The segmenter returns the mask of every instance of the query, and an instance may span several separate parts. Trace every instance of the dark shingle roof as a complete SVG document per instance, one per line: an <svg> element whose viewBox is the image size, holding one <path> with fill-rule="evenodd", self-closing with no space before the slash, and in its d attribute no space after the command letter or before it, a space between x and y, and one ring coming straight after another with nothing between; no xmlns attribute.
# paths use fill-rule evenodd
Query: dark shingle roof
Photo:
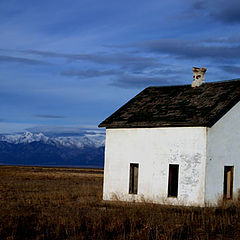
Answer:
<svg viewBox="0 0 240 240"><path fill-rule="evenodd" d="M116 128L152 127L165 127L188 126L205 126L210 127L215 123L240 100L240 79L221 82L205 83L199 87L193 88L189 85L158 87L148 87L124 105L99 125L99 127Z"/></svg>

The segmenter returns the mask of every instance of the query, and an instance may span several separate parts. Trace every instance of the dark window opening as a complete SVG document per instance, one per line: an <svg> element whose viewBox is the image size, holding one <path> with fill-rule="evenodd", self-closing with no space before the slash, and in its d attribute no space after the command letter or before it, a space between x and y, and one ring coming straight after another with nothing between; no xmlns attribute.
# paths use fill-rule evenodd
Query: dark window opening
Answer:
<svg viewBox="0 0 240 240"><path fill-rule="evenodd" d="M137 194L138 190L138 172L139 164L135 164L131 163L130 166L130 172L129 187L129 194Z"/></svg>
<svg viewBox="0 0 240 240"><path fill-rule="evenodd" d="M178 177L179 169L179 165L174 164L170 164L169 167L169 171L168 188L168 197L177 197L178 195Z"/></svg>
<svg viewBox="0 0 240 240"><path fill-rule="evenodd" d="M224 191L223 198L226 199L232 199L233 193L233 166L224 166Z"/></svg>

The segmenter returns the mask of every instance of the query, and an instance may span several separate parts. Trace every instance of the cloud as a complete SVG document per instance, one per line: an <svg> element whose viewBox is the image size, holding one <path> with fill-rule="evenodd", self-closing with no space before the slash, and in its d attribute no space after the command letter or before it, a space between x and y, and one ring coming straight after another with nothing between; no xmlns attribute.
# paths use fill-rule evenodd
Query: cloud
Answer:
<svg viewBox="0 0 240 240"><path fill-rule="evenodd" d="M85 61L90 62L95 64L99 64L103 65L104 70L99 70L99 66L93 66L87 70L83 69L77 70L66 70L61 72L61 75L69 77L88 78L95 78L99 77L108 76L110 81L110 85L122 88L137 88L150 85L149 84L159 85L160 84L166 85L170 79L169 74L183 73L183 71L175 68L173 72L172 65L159 63L159 56L150 56L149 52L147 57L145 53L137 50L135 52L127 53L116 53L72 54L43 51L29 50L25 53L41 55L40 56L44 57L55 57L64 58L71 61ZM164 75L168 73L168 79L159 77L159 75ZM171 78L171 82L176 82L175 78Z"/></svg>
<svg viewBox="0 0 240 240"><path fill-rule="evenodd" d="M0 55L0 62L4 62L9 63L14 62L26 64L35 65L46 65L50 64L50 63L43 61L32 59L24 58L20 57L16 57L8 56Z"/></svg>
<svg viewBox="0 0 240 240"><path fill-rule="evenodd" d="M111 76L109 85L122 88L137 88L146 87L150 85L167 85L181 83L175 80L178 78L174 75L179 74L177 75L187 73L184 70L175 66L169 66L161 69L154 69L154 68L150 70L146 73L136 74L131 74L126 72L115 70L111 70L101 71L95 70L69 71L61 73L66 76L75 76L81 78L89 78L105 76Z"/></svg>
<svg viewBox="0 0 240 240"><path fill-rule="evenodd" d="M240 44L230 45L213 45L205 44L208 42L197 40L198 41L193 40L171 39L160 39L158 40L153 40L135 44L135 47L141 48L153 53L166 54L172 56L176 58L195 59L206 58L210 58L215 60L240 59Z"/></svg>
<svg viewBox="0 0 240 240"><path fill-rule="evenodd" d="M225 44L231 46L233 44L237 44L238 46L240 42L240 38L239 34L235 34L234 36L227 36L215 38L207 38L203 40L202 40L199 42L205 43L218 44Z"/></svg>
<svg viewBox="0 0 240 240"><path fill-rule="evenodd" d="M207 6L206 5L207 2L203 0L196 0L198 1L193 1L192 6L193 9L198 10L205 10Z"/></svg>
<svg viewBox="0 0 240 240"><path fill-rule="evenodd" d="M177 77L173 76L170 77L168 76L152 77L140 76L122 75L124 76L120 76L112 81L110 84L110 85L123 88L141 88L150 86L154 86L158 85L163 86L180 84L181 82L177 80Z"/></svg>
<svg viewBox="0 0 240 240"><path fill-rule="evenodd" d="M24 53L38 55L44 57L64 58L70 61L85 61L90 62L95 64L106 65L111 65L120 66L121 69L136 70L134 71L146 69L152 67L156 67L161 65L154 57L142 56L137 55L132 53L101 53L79 54L75 54L61 53L45 51L29 50L25 50Z"/></svg>
<svg viewBox="0 0 240 240"><path fill-rule="evenodd" d="M191 0L192 4L192 9L202 13L202 15L207 14L208 16L226 24L239 23L240 23L240 13L239 15L240 9L240 2L237 0L227 0L229 1L221 0L210 1L206 0L201 0L193 1Z"/></svg>
<svg viewBox="0 0 240 240"><path fill-rule="evenodd" d="M3 121L2 123L0 120L0 134L15 133L20 131L24 131L27 128L35 126L33 125L35 124L25 123L11 122L7 122Z"/></svg>
<svg viewBox="0 0 240 240"><path fill-rule="evenodd" d="M38 55L44 57L53 57L60 58L58 57L67 58L68 54L59 53L55 52L46 51L30 50L24 50L20 52L31 54L36 55Z"/></svg>
<svg viewBox="0 0 240 240"><path fill-rule="evenodd" d="M84 125L80 126L36 126L25 129L33 133L42 133L46 135L47 136L84 136L85 134L98 135L105 135L105 131L103 129L99 129L95 126Z"/></svg>
<svg viewBox="0 0 240 240"><path fill-rule="evenodd" d="M55 119L61 119L66 118L64 116L56 115L36 115L34 116L42 118Z"/></svg>
<svg viewBox="0 0 240 240"><path fill-rule="evenodd" d="M76 77L81 78L91 78L104 76L108 76L122 74L122 71L116 70L108 70L102 71L91 69L87 70L81 70L77 71L71 70L67 71L63 71L61 74L64 76Z"/></svg>
<svg viewBox="0 0 240 240"><path fill-rule="evenodd" d="M240 66L236 66L226 65L222 65L224 66L220 66L218 67L226 72L233 74L240 74Z"/></svg>

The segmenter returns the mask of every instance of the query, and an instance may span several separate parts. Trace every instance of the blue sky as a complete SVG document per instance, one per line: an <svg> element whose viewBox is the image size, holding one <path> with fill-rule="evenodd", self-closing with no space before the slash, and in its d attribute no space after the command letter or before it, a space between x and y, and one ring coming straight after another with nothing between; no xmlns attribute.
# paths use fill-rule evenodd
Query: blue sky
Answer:
<svg viewBox="0 0 240 240"><path fill-rule="evenodd" d="M120 106L147 86L190 84L192 80L192 66L207 67L206 81L217 81L238 78L240 74L240 2L236 0L225 1L221 0L210 1L202 0L172 0L166 1L152 0L146 1L124 0L120 1L104 0L100 1L94 0L53 0L49 1L21 0L0 0L0 111L0 133L15 132L42 127L51 128L57 127L72 128L94 128L103 120Z"/></svg>

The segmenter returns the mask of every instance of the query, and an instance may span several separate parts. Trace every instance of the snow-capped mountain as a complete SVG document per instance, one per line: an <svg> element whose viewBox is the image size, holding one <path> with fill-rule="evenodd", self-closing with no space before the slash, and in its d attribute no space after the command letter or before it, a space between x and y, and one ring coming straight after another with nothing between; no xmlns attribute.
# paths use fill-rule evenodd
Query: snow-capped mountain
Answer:
<svg viewBox="0 0 240 240"><path fill-rule="evenodd" d="M20 143L30 143L35 141L39 142L38 141L46 142L50 139L49 138L45 136L45 135L41 133L37 134L34 134L30 132L25 132L22 134L16 134L0 135L0 141L5 141L9 143L19 144Z"/></svg>
<svg viewBox="0 0 240 240"><path fill-rule="evenodd" d="M58 132L28 132L13 134L0 134L0 164L28 165L53 166L80 166L99 167L103 167L104 153L104 146L105 136L102 131L85 130L77 133L75 132L66 132L62 133Z"/></svg>
<svg viewBox="0 0 240 240"><path fill-rule="evenodd" d="M4 141L10 143L16 144L23 143L25 144L35 142L42 142L48 144L55 145L59 146L60 145L67 147L75 147L79 148L90 147L100 147L104 146L105 136L102 134L94 134L86 132L83 136L73 136L75 135L69 136L46 136L42 133L37 133L25 132L21 134L16 134L0 135L0 141Z"/></svg>

